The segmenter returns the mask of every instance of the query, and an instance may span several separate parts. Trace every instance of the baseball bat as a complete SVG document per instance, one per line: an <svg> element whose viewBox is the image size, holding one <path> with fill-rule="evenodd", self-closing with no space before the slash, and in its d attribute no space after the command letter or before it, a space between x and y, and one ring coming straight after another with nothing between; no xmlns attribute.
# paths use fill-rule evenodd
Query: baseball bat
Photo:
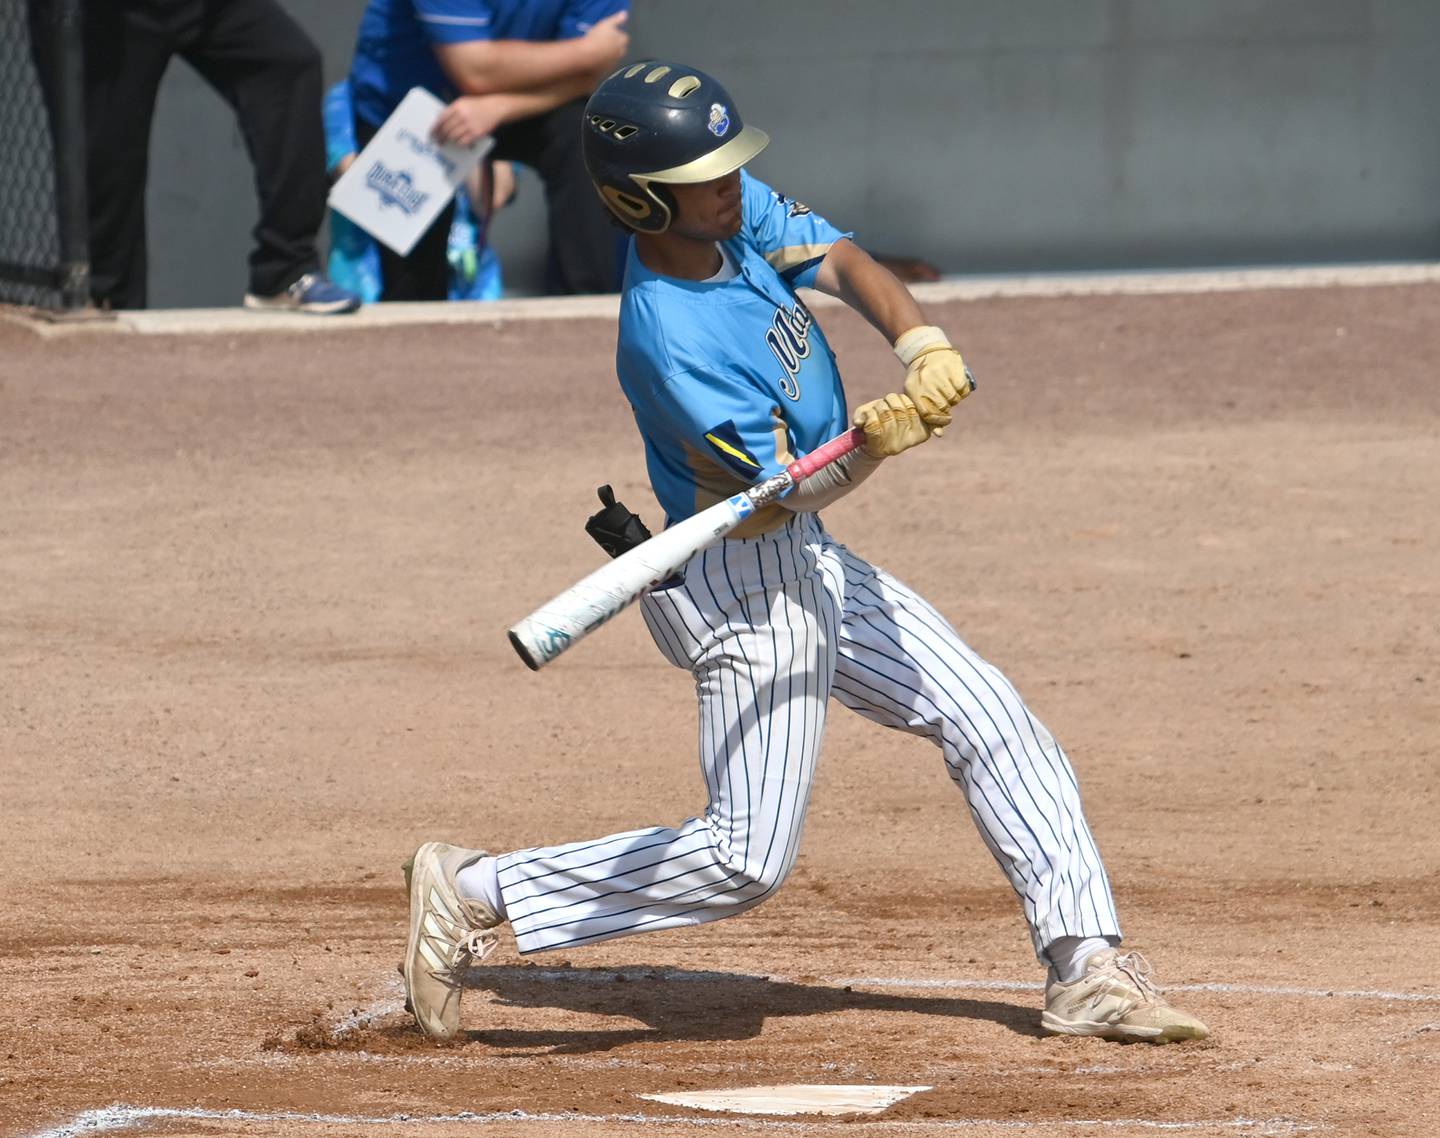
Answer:
<svg viewBox="0 0 1440 1138"><path fill-rule="evenodd" d="M805 478L864 445L865 431L855 427L788 465L785 471L669 527L577 582L510 628L508 635L511 644L530 670L539 670L677 571L691 556L715 543L764 506L772 504Z"/></svg>

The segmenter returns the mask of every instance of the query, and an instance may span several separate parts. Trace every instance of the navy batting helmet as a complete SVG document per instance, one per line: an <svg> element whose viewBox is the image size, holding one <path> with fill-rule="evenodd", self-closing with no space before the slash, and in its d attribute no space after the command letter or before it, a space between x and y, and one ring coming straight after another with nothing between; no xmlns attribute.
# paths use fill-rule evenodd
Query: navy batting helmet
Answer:
<svg viewBox="0 0 1440 1138"><path fill-rule="evenodd" d="M712 77L684 64L650 61L627 65L610 76L595 91L586 105L583 127L583 157L589 173L607 207L630 228L646 233L662 233L673 220L674 200L663 185L707 182L732 172L753 159L770 141L766 132L744 124L726 90Z"/></svg>

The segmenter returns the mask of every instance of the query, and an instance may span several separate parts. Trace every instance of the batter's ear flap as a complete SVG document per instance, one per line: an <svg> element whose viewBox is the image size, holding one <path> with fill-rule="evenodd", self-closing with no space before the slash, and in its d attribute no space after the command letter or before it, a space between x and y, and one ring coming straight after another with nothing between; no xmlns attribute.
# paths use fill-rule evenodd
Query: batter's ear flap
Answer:
<svg viewBox="0 0 1440 1138"><path fill-rule="evenodd" d="M607 206L622 223L635 231L652 234L664 232L669 226L674 216L674 199L659 187L648 186L644 188L645 196L640 196L609 185L598 186L601 195Z"/></svg>
<svg viewBox="0 0 1440 1138"><path fill-rule="evenodd" d="M612 186L603 186L600 191L608 206L621 217L638 225L644 222L654 212L651 203L643 198L625 192Z"/></svg>

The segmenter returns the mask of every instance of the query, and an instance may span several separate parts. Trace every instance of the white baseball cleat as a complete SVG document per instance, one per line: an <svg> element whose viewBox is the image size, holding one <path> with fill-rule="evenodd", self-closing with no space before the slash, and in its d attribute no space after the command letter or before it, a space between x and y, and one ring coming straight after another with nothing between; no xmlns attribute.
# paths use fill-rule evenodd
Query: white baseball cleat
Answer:
<svg viewBox="0 0 1440 1138"><path fill-rule="evenodd" d="M482 960L498 946L500 917L484 902L460 896L455 885L456 872L488 855L482 851L435 842L423 844L405 866L410 908L407 950L401 967L408 1007L423 1032L432 1039L446 1042L459 1032L463 972L472 962Z"/></svg>
<svg viewBox="0 0 1440 1138"><path fill-rule="evenodd" d="M1159 1043L1206 1038L1210 1031L1202 1021L1169 1005L1150 978L1150 965L1137 951L1122 955L1112 948L1092 954L1087 961L1084 973L1078 980L1066 984L1052 978L1047 984L1045 1009L1042 1016L1042 1027L1050 1033Z"/></svg>

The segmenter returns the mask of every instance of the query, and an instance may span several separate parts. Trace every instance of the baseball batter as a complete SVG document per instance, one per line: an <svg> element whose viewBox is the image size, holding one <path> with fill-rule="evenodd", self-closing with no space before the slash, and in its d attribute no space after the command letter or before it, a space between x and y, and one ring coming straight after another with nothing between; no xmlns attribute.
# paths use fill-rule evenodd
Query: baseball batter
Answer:
<svg viewBox="0 0 1440 1138"><path fill-rule="evenodd" d="M617 370L642 438L654 492L671 523L772 475L852 422L833 352L796 290L807 285L841 298L886 336L906 370L903 390L858 407L852 419L868 436L865 447L810 478L641 601L655 643L670 662L693 673L698 691L700 760L709 798L704 814L681 823L499 855L433 842L419 847L409 874L411 926L403 970L410 1007L424 1033L445 1040L459 1031L462 971L494 947L497 927L508 920L521 953L581 946L631 934L717 920L756 906L778 889L794 864L831 700L883 725L923 736L935 743L982 836L1019 897L1038 958L1049 970L1042 1025L1052 1033L1157 1041L1204 1038L1207 1027L1164 1000L1138 953L1119 953L1120 930L1105 870L1082 810L1076 778L1062 749L1001 672L975 654L926 600L830 537L817 511L860 486L882 461L941 434L974 381L942 331L927 324L909 290L831 224L741 169L768 144L714 79L686 65L650 61L621 68L588 101L583 131L586 165L606 206L632 231L621 306Z"/></svg>

